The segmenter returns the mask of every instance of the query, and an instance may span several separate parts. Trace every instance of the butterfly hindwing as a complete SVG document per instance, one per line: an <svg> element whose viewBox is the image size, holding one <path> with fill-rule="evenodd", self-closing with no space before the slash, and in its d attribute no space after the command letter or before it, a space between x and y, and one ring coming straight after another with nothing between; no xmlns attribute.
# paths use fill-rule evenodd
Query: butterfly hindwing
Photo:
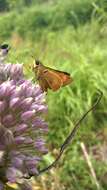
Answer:
<svg viewBox="0 0 107 190"><path fill-rule="evenodd" d="M47 92L48 88L50 89L48 82L44 79L40 79L39 81L39 85L40 85L42 90Z"/></svg>

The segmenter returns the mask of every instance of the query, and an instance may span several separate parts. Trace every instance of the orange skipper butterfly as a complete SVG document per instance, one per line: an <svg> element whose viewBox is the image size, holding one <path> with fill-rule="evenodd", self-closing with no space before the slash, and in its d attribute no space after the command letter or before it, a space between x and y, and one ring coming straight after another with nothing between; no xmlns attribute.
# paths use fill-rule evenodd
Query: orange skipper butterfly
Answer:
<svg viewBox="0 0 107 190"><path fill-rule="evenodd" d="M65 86L71 83L73 80L70 75L70 74L66 72L60 71L44 66L40 61L36 60L35 61L33 68L33 72L34 71L38 81L39 81L39 85L41 86L42 90L47 92L48 89L50 89L54 91L56 91L61 87Z"/></svg>

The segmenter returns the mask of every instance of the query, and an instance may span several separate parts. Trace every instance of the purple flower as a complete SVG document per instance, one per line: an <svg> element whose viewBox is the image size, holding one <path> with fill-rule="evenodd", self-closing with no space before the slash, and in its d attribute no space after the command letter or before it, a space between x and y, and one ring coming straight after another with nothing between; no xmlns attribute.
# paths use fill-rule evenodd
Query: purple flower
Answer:
<svg viewBox="0 0 107 190"><path fill-rule="evenodd" d="M25 122L29 121L28 122L31 120L33 120L31 119L35 117L36 110L33 109L32 111L27 111L21 114L21 120Z"/></svg>
<svg viewBox="0 0 107 190"><path fill-rule="evenodd" d="M47 149L45 143L45 135L48 130L46 122L42 118L43 113L48 110L45 104L45 94L43 93L38 85L34 85L31 81L25 79L24 77L22 65L18 64L14 65L10 64L3 64L5 65L0 64L0 79L0 176L3 175L3 181L1 178L0 186L1 190L5 182L12 182L18 183L19 179L24 179L25 176L33 175L38 173L38 165L41 160L43 155L47 153ZM21 188L23 189L30 189L32 188L23 181Z"/></svg>
<svg viewBox="0 0 107 190"><path fill-rule="evenodd" d="M4 111L5 110L7 105L6 106L6 101L2 101L4 100L0 101L0 113Z"/></svg>
<svg viewBox="0 0 107 190"><path fill-rule="evenodd" d="M14 80L21 80L19 79L23 77L23 68L21 64L15 64L17 65L12 65L11 67L10 74L10 78Z"/></svg>

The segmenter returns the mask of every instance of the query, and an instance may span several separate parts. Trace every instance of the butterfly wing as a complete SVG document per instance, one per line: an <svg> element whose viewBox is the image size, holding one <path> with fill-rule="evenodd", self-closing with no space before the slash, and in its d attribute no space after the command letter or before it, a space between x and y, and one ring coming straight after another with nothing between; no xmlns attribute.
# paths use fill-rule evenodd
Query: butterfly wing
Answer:
<svg viewBox="0 0 107 190"><path fill-rule="evenodd" d="M44 91L42 92L46 91L47 93L48 87L50 90L50 87L48 83L44 78L40 78L39 81L39 85L40 85L42 90Z"/></svg>
<svg viewBox="0 0 107 190"><path fill-rule="evenodd" d="M58 90L63 84L61 79L58 75L58 74L54 72L54 70L49 69L45 69L43 75L44 79L47 81L49 88L53 90L54 91Z"/></svg>
<svg viewBox="0 0 107 190"><path fill-rule="evenodd" d="M61 78L63 84L61 85L64 86L65 86L71 83L73 80L70 75L69 73L55 70L54 72Z"/></svg>

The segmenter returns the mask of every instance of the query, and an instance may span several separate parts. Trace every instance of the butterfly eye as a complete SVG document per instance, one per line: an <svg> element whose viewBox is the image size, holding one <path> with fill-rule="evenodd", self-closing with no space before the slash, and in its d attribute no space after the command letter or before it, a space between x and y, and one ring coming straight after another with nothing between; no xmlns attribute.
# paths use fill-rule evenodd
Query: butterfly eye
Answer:
<svg viewBox="0 0 107 190"><path fill-rule="evenodd" d="M35 62L37 66L40 65L40 61L38 60L35 61Z"/></svg>

